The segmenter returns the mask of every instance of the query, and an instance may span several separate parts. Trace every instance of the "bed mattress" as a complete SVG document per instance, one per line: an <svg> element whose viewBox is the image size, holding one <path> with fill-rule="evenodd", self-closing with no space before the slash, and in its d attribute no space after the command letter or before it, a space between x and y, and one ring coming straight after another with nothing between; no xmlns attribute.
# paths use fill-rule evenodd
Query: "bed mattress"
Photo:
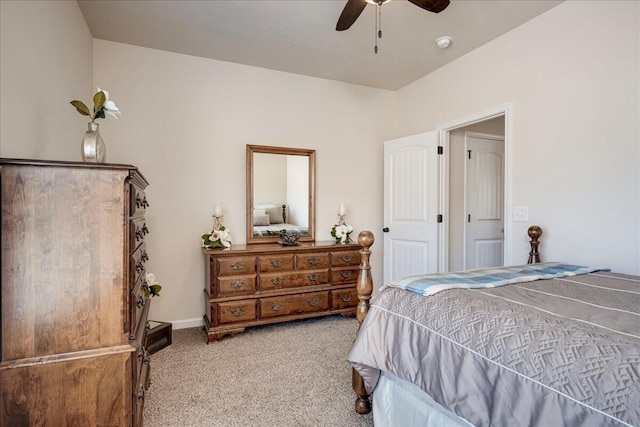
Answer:
<svg viewBox="0 0 640 427"><path fill-rule="evenodd" d="M375 388L381 370L413 383L432 397L435 402L476 426L640 426L640 277L600 272L567 278L518 283L490 289L452 289L427 297L396 288L385 289L373 301L348 357L352 365L362 376L369 393Z"/></svg>

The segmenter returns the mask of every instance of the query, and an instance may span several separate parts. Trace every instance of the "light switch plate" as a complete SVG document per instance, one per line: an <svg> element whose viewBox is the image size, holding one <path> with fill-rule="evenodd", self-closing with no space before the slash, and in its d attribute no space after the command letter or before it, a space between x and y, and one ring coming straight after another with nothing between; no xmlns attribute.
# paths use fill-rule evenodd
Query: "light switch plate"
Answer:
<svg viewBox="0 0 640 427"><path fill-rule="evenodd" d="M514 222L528 222L528 207L514 207L514 213L513 218Z"/></svg>

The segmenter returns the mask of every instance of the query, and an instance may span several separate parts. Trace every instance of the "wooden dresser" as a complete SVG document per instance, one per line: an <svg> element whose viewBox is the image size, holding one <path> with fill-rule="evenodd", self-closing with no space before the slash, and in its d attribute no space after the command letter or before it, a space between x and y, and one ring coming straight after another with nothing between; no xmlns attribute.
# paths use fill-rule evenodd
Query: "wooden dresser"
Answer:
<svg viewBox="0 0 640 427"><path fill-rule="evenodd" d="M144 297L145 262L148 258L144 238L148 230L143 216L148 205L144 192L147 182L134 166L118 165L0 159L1 237L1 298L0 426L141 426L145 391L149 383L149 356L144 348L149 300Z"/></svg>
<svg viewBox="0 0 640 427"><path fill-rule="evenodd" d="M282 246L278 244L259 244L233 247L227 250L216 250L204 249L206 276L204 320L209 342L244 331L246 327L333 314L354 315L357 302L356 284L360 261L359 247L356 243L343 245L330 242L301 243L297 246Z"/></svg>

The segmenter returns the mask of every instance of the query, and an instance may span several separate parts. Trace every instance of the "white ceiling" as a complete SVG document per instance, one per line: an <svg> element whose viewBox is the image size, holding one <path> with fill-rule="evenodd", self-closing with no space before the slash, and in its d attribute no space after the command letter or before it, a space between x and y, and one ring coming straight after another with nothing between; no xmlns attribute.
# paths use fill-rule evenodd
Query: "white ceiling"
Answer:
<svg viewBox="0 0 640 427"><path fill-rule="evenodd" d="M347 0L77 0L94 38L249 65L385 89L396 90L406 85L559 4L558 0L452 0L448 8L438 14L427 12L404 0L395 0L382 6L382 23L383 37L379 42L379 53L374 55L375 5L369 5L351 28L343 32L335 32L335 24ZM454 40L448 49L442 50L436 47L434 39L445 34Z"/></svg>

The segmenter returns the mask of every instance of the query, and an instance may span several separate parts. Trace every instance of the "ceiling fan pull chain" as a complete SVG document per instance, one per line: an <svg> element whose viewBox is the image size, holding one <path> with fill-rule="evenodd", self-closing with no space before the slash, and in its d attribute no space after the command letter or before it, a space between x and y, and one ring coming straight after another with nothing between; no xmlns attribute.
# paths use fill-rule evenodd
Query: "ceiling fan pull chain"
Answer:
<svg viewBox="0 0 640 427"><path fill-rule="evenodd" d="M378 39L382 37L381 22L381 6L383 2L382 0L378 0L377 5L376 21L375 23L376 25L374 37L375 39L374 53L377 54L378 52Z"/></svg>

